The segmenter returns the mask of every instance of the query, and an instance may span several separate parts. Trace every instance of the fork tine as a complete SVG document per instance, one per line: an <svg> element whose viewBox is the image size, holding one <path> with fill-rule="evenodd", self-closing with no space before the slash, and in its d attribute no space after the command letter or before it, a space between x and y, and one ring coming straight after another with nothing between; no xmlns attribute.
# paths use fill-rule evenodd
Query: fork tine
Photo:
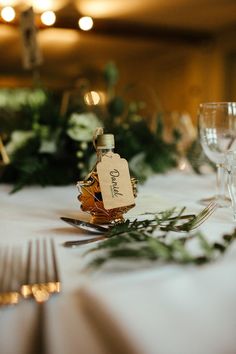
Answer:
<svg viewBox="0 0 236 354"><path fill-rule="evenodd" d="M32 258L32 241L29 241L28 246L27 254L26 271L25 277L24 284L30 284L30 273Z"/></svg>
<svg viewBox="0 0 236 354"><path fill-rule="evenodd" d="M216 202L211 202L210 204L203 209L200 213L196 215L194 219L187 222L181 225L177 225L172 228L172 231L182 232L191 231L195 229L200 226L203 222L209 218L216 209L217 209L218 205Z"/></svg>
<svg viewBox="0 0 236 354"><path fill-rule="evenodd" d="M57 258L56 257L55 244L53 239L51 239L51 247L52 257L54 272L54 282L59 283L60 283L59 273L58 268Z"/></svg>
<svg viewBox="0 0 236 354"><path fill-rule="evenodd" d="M199 213L200 218L199 216L196 222L191 229L195 229L200 226L203 222L209 218L217 208L218 207L217 203L212 202L212 203L208 205L209 206L202 211L206 210L205 211L203 215L202 213L201 217Z"/></svg>
<svg viewBox="0 0 236 354"><path fill-rule="evenodd" d="M23 260L22 249L18 247L15 250L15 254L16 258L14 264L14 270L13 268L14 276L14 280L18 283L14 286L17 286L18 289L18 291L22 283L23 277Z"/></svg>
<svg viewBox="0 0 236 354"><path fill-rule="evenodd" d="M40 265L40 259L41 253L40 248L40 244L39 240L36 240L35 249L36 254L35 257L35 278L34 283L38 284L42 282L41 278Z"/></svg>
<svg viewBox="0 0 236 354"><path fill-rule="evenodd" d="M19 273L21 262L21 254L19 249L10 247L4 247L4 249L0 249L0 264L1 268L0 281L0 305L6 305L15 304L19 302L20 298L20 281L19 277L20 271Z"/></svg>
<svg viewBox="0 0 236 354"><path fill-rule="evenodd" d="M6 290L6 284L7 276L6 269L7 271L8 256L9 248L5 247L3 248L5 249L1 249L1 255L0 253L1 263L1 268L0 285L0 291L3 292Z"/></svg>
<svg viewBox="0 0 236 354"><path fill-rule="evenodd" d="M51 293L58 292L60 291L60 284L59 275L56 256L55 247L53 240L50 240L50 245L48 246L49 242L45 239L41 240L37 239L34 243L30 240L28 247L28 253L26 267L26 272L25 283L22 289L22 293L25 297L29 296L33 296L37 302L42 302L47 301Z"/></svg>
<svg viewBox="0 0 236 354"><path fill-rule="evenodd" d="M55 244L53 240L54 239L50 239L47 256L48 256L48 285L50 293L59 292L60 292L60 287L61 287L59 274L57 258L56 255Z"/></svg>
<svg viewBox="0 0 236 354"><path fill-rule="evenodd" d="M47 250L47 246L46 239L44 239L43 242L43 246L44 262L44 275L45 283L48 283L49 281L49 268L48 261Z"/></svg>
<svg viewBox="0 0 236 354"><path fill-rule="evenodd" d="M212 203L207 206L209 207L206 207L203 211L205 212L201 214L203 215L198 215L201 217L198 219L204 218L206 217L214 211L218 206L218 204L214 202L212 202Z"/></svg>
<svg viewBox="0 0 236 354"><path fill-rule="evenodd" d="M6 266L5 266L3 270L4 270L5 276L5 281L4 288L5 292L10 291L11 291L13 278L14 268L14 256L13 249L11 248L7 248Z"/></svg>
<svg viewBox="0 0 236 354"><path fill-rule="evenodd" d="M32 295L31 284L32 282L31 277L32 259L33 245L31 239L28 243L26 261L25 269L25 273L23 281L23 284L21 288L21 292L23 296L23 297L27 297L31 295Z"/></svg>
<svg viewBox="0 0 236 354"><path fill-rule="evenodd" d="M22 289L22 293L24 297L33 296L36 301L40 303L46 301L49 297L49 293L45 284L46 282L45 274L42 261L45 257L44 250L44 245L42 248L40 240L37 239L35 242L29 240L28 248L26 268L26 274L25 283Z"/></svg>
<svg viewBox="0 0 236 354"><path fill-rule="evenodd" d="M195 221L193 219L193 223L191 227L191 230L193 230L200 226L202 224L212 215L217 208L219 206L215 203L210 203L204 210L203 209L204 213L201 212L201 213L197 215L197 217Z"/></svg>
<svg viewBox="0 0 236 354"><path fill-rule="evenodd" d="M211 208L216 208L217 204L216 202L212 202L208 205L198 214L198 218L201 217L205 216L203 215L208 215L209 210L213 209Z"/></svg>

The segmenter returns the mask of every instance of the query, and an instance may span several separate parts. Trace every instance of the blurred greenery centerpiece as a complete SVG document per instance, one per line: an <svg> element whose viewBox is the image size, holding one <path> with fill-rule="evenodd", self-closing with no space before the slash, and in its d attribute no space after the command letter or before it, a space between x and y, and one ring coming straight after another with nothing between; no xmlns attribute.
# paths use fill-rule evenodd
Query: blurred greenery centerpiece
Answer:
<svg viewBox="0 0 236 354"><path fill-rule="evenodd" d="M164 140L164 127L161 112L158 112L154 128L151 128L143 109L145 102L141 101L128 100L125 95L126 89L120 94L116 94L116 86L118 79L118 70L114 64L109 63L102 72L106 90L105 95L105 101L101 104L94 105L88 104L84 98L85 87L81 90L73 104L68 104L62 110L62 94L41 89L0 90L0 132L4 132L5 137L4 142L10 161L1 177L0 181L14 184L13 192L27 185L38 184L43 186L50 185L62 185L73 183L83 178L89 170L94 159L94 150L92 146L93 132L97 126L103 126L105 131L114 134L116 138L116 152L128 159L131 172L140 182L144 180L153 173L164 172L176 166L178 155L176 146L178 135L174 135L171 143Z"/></svg>

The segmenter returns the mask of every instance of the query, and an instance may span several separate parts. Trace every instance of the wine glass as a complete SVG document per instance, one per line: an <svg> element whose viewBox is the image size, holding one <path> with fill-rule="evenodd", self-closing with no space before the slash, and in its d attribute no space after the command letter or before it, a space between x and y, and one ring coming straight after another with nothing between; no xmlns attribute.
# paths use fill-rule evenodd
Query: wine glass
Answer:
<svg viewBox="0 0 236 354"><path fill-rule="evenodd" d="M233 218L235 222L236 220L236 151L228 151L230 152L226 153L224 166L226 171L227 179L227 185L229 193L231 200L231 205L233 212Z"/></svg>
<svg viewBox="0 0 236 354"><path fill-rule="evenodd" d="M230 203L229 199L225 195L225 172L224 168L225 154L229 151L236 151L236 102L212 102L210 103L202 103L199 107L199 127L200 141L203 149L208 158L214 163L216 164L217 170L217 194L212 198L202 199L202 204L209 203L212 199L216 201L220 207L228 206Z"/></svg>

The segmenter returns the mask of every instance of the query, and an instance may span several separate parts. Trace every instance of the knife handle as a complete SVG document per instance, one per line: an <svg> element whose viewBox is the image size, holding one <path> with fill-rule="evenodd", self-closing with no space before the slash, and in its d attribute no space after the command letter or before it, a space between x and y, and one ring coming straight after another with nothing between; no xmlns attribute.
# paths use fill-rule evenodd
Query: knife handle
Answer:
<svg viewBox="0 0 236 354"><path fill-rule="evenodd" d="M91 243L96 242L100 240L104 240L108 238L105 237L103 236L99 236L101 237L92 238L85 240L69 241L64 242L63 245L65 247L69 247L67 248L79 246Z"/></svg>

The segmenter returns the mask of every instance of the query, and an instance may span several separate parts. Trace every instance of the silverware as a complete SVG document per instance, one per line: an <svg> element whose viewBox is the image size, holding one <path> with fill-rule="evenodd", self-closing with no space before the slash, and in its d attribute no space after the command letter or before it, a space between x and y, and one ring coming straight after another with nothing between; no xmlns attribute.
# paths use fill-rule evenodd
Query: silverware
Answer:
<svg viewBox="0 0 236 354"><path fill-rule="evenodd" d="M21 289L22 295L26 298L30 296L34 298L38 304L47 301L51 294L60 292L61 285L59 275L56 256L55 247L54 241L52 239L48 240L45 239L41 240L29 241L28 247L27 258L24 283Z"/></svg>
<svg viewBox="0 0 236 354"><path fill-rule="evenodd" d="M27 259L24 283L22 287L22 294L25 298L32 297L35 299L37 306L37 318L33 341L30 350L31 353L36 353L40 354L48 352L46 337L46 303L52 294L60 292L61 288L54 241L52 239L48 240L45 239L41 240L30 241L28 245Z"/></svg>
<svg viewBox="0 0 236 354"><path fill-rule="evenodd" d="M107 237L103 236L98 236L100 237L95 237L85 240L83 240L67 241L63 243L63 246L66 247L71 248L69 247L74 247L87 244L92 243L98 241L107 239Z"/></svg>
<svg viewBox="0 0 236 354"><path fill-rule="evenodd" d="M178 220L187 218L190 219L186 222L185 222L180 225L176 225L174 224L170 226L167 226L166 230L176 232L188 232L196 229L208 219L218 207L218 205L216 202L212 202L199 213L200 214L194 215L185 215L181 216ZM63 245L68 248L73 247L80 246L98 241L107 239L107 238L104 234L104 236L95 237L85 240L66 241ZM99 225L91 224L95 228L99 227ZM175 217L173 217L168 220L175 220ZM165 226L161 229L165 230Z"/></svg>
<svg viewBox="0 0 236 354"><path fill-rule="evenodd" d="M103 226L96 224L91 223L83 221L83 220L76 219L65 217L60 217L60 219L74 227L81 229L82 229L91 233L98 234L102 234L106 233L109 229L110 228L112 228L112 225L107 226ZM191 220L196 216L193 214L190 214L186 215L182 215L177 219L181 220L186 219ZM170 221L174 220L177 218L175 217L171 217L167 220Z"/></svg>
<svg viewBox="0 0 236 354"><path fill-rule="evenodd" d="M41 240L29 241L28 246L24 280L21 290L24 298L29 298L33 297L37 305L36 311L37 310L36 324L33 339L31 343L30 353L40 354L48 352L46 338L46 303L52 294L60 292L60 287L61 287L57 262L54 240L50 239L50 240L43 239Z"/></svg>
<svg viewBox="0 0 236 354"><path fill-rule="evenodd" d="M215 202L211 202L208 206L203 209L200 213L195 216L192 220L188 221L187 222L180 225L174 225L171 230L171 231L180 232L186 232L194 230L204 223L214 212L218 207L218 204Z"/></svg>
<svg viewBox="0 0 236 354"><path fill-rule="evenodd" d="M20 301L21 296L20 291L20 278L22 263L21 251L19 247L12 247L8 246L0 248L0 306L16 304Z"/></svg>
<svg viewBox="0 0 236 354"><path fill-rule="evenodd" d="M61 217L59 218L74 227L88 231L93 233L100 234L108 231L108 227L103 226L95 224L94 224L77 219L70 218L66 217Z"/></svg>

